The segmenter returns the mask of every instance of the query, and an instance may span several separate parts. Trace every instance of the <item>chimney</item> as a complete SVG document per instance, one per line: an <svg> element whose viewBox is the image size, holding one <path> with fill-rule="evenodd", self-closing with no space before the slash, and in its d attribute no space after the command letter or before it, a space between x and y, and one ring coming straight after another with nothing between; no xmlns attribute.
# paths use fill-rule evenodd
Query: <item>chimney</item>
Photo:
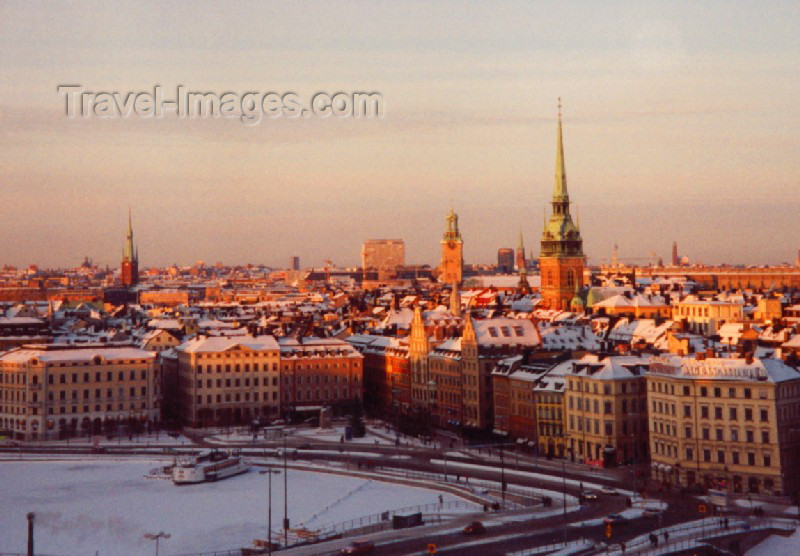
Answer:
<svg viewBox="0 0 800 556"><path fill-rule="evenodd" d="M753 352L747 352L745 356L745 360L748 365L752 364L754 360Z"/></svg>

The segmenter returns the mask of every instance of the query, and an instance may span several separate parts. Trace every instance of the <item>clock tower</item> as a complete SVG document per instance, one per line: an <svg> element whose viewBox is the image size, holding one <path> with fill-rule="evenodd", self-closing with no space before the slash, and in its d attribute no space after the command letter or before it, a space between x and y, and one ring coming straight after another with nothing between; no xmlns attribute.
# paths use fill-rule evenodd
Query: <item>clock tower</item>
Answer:
<svg viewBox="0 0 800 556"><path fill-rule="evenodd" d="M439 280L439 283L460 284L462 280L463 257L462 252L463 242L458 227L458 217L452 208L449 214L446 218L446 228L441 242L442 248L442 255Z"/></svg>

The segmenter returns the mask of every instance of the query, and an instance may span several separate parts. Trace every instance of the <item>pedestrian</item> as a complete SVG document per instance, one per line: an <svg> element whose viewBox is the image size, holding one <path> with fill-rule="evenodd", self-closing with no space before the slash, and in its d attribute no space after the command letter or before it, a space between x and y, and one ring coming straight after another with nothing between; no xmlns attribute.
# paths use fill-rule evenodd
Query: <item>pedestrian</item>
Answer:
<svg viewBox="0 0 800 556"><path fill-rule="evenodd" d="M624 542L621 542L620 545L621 551L624 555L626 548L626 546Z"/></svg>
<svg viewBox="0 0 800 556"><path fill-rule="evenodd" d="M724 526L725 530L728 530L729 528L729 521L727 517L725 517L724 520Z"/></svg>
<svg viewBox="0 0 800 556"><path fill-rule="evenodd" d="M669 535L668 531L664 531L664 540L665 544L667 544L669 540Z"/></svg>
<svg viewBox="0 0 800 556"><path fill-rule="evenodd" d="M439 502L439 504L443 504L443 496L441 494L438 496Z"/></svg>

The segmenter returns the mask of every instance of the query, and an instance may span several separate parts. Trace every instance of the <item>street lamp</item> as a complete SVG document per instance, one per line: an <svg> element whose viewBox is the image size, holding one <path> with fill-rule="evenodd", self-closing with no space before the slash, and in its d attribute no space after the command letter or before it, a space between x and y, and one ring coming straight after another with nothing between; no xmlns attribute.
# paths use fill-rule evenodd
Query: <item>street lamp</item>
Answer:
<svg viewBox="0 0 800 556"><path fill-rule="evenodd" d="M269 465L269 469L260 471L259 473L268 475L268 554L272 555L272 474L280 474L280 470L275 470Z"/></svg>
<svg viewBox="0 0 800 556"><path fill-rule="evenodd" d="M34 556L34 528L35 512L29 512L26 516L28 523L28 537L27 556Z"/></svg>
<svg viewBox="0 0 800 556"><path fill-rule="evenodd" d="M156 556L158 556L159 552L159 542L161 538L168 539L172 536L171 535L162 531L156 534L148 533L144 534L144 538L151 540L155 540L155 547L156 545L155 552Z"/></svg>
<svg viewBox="0 0 800 556"><path fill-rule="evenodd" d="M287 436L285 430L283 435L284 445L283 453L284 459L284 517L283 521L284 537L284 547L288 546L288 531L289 527L288 510L288 484L287 447L286 442Z"/></svg>

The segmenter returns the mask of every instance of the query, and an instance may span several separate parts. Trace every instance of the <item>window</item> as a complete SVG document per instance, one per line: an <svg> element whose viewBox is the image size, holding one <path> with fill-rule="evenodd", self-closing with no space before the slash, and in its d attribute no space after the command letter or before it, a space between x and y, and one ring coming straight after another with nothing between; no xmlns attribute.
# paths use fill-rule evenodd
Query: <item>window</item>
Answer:
<svg viewBox="0 0 800 556"><path fill-rule="evenodd" d="M694 459L693 450L692 448L686 448L686 458L684 459L691 461Z"/></svg>
<svg viewBox="0 0 800 556"><path fill-rule="evenodd" d="M731 428L730 431L730 438L732 442L738 442L739 440L738 429L736 428Z"/></svg>
<svg viewBox="0 0 800 556"><path fill-rule="evenodd" d="M716 406L715 405L714 411L715 419L722 419L723 417L723 412L722 407Z"/></svg>
<svg viewBox="0 0 800 556"><path fill-rule="evenodd" d="M689 405L684 405L683 408L683 416L686 417L691 417L691 406Z"/></svg>
<svg viewBox="0 0 800 556"><path fill-rule="evenodd" d="M690 394L690 390L689 386L683 386L683 395L685 396L689 396Z"/></svg>
<svg viewBox="0 0 800 556"><path fill-rule="evenodd" d="M753 419L753 410L750 408L745 408L745 420L748 421L752 421Z"/></svg>
<svg viewBox="0 0 800 556"><path fill-rule="evenodd" d="M604 414L611 414L612 412L612 406L611 402L607 401L605 402L604 403Z"/></svg>
<svg viewBox="0 0 800 556"><path fill-rule="evenodd" d="M771 467L771 456L768 454L763 455L764 467Z"/></svg>
<svg viewBox="0 0 800 556"><path fill-rule="evenodd" d="M708 393L707 387L701 387L700 390L700 396L703 397L707 397Z"/></svg>
<svg viewBox="0 0 800 556"><path fill-rule="evenodd" d="M730 398L736 398L736 389L734 388L729 388L729 390L728 394Z"/></svg>
<svg viewBox="0 0 800 556"><path fill-rule="evenodd" d="M754 432L751 430L747 430L746 433L746 441L749 443L753 443L754 441Z"/></svg>
<svg viewBox="0 0 800 556"><path fill-rule="evenodd" d="M751 398L751 389L749 388L745 388L744 391L744 398L749 399Z"/></svg>
<svg viewBox="0 0 800 556"><path fill-rule="evenodd" d="M740 464L740 460L739 453L738 451L733 451L732 454L732 462L735 466Z"/></svg>
<svg viewBox="0 0 800 556"><path fill-rule="evenodd" d="M716 431L716 440L719 441L723 441L723 429L721 428L717 428Z"/></svg>
<svg viewBox="0 0 800 556"><path fill-rule="evenodd" d="M748 452L747 456L748 464L748 465L753 466L755 465L755 454L752 452Z"/></svg>
<svg viewBox="0 0 800 556"><path fill-rule="evenodd" d="M714 397L718 397L717 398L721 397L721 389L717 387L716 386L713 390L714 394Z"/></svg>
<svg viewBox="0 0 800 556"><path fill-rule="evenodd" d="M762 431L761 433L762 439L762 443L767 444L769 444L770 440L770 438L769 431Z"/></svg>
<svg viewBox="0 0 800 556"><path fill-rule="evenodd" d="M692 438L692 428L688 426L686 427L685 428L685 438L690 439Z"/></svg>
<svg viewBox="0 0 800 556"><path fill-rule="evenodd" d="M703 461L706 462L710 462L711 460L711 451L708 449L704 449L703 452Z"/></svg>
<svg viewBox="0 0 800 556"><path fill-rule="evenodd" d="M706 419L708 419L709 415L709 408L706 406L701 406L701 418Z"/></svg>
<svg viewBox="0 0 800 556"><path fill-rule="evenodd" d="M733 407L729 408L729 419L732 420L738 420L738 416L737 409L736 407Z"/></svg>
<svg viewBox="0 0 800 556"><path fill-rule="evenodd" d="M760 410L760 421L763 422L767 422L768 420L768 410L763 408L761 409Z"/></svg>
<svg viewBox="0 0 800 556"><path fill-rule="evenodd" d="M708 428L702 428L702 438L705 440L709 440L710 438L710 432Z"/></svg>
<svg viewBox="0 0 800 556"><path fill-rule="evenodd" d="M725 454L724 450L718 450L717 456L718 460L718 463L724 464L725 462Z"/></svg>

